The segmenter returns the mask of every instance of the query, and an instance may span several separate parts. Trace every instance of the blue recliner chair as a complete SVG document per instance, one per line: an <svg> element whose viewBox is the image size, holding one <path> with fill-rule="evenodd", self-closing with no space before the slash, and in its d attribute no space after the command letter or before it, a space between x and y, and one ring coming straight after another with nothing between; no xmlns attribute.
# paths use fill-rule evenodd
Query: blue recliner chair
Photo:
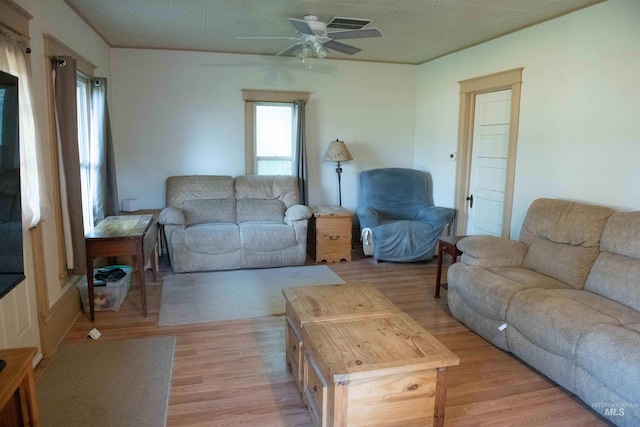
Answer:
<svg viewBox="0 0 640 427"><path fill-rule="evenodd" d="M398 168L381 168L361 172L359 178L359 205L357 212L362 233L373 238L373 257L378 260L398 262L409 262L433 259L437 239L442 233L445 227L453 221L454 209L433 206L428 174L417 170Z"/></svg>

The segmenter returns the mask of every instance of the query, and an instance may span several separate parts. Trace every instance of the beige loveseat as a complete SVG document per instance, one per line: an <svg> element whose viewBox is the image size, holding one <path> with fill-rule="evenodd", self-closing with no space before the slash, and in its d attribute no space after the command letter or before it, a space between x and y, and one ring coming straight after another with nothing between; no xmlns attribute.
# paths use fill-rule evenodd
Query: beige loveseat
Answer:
<svg viewBox="0 0 640 427"><path fill-rule="evenodd" d="M241 176L234 178L230 176L172 176L166 180L166 198L167 206L160 214L159 221L164 227L171 264L174 272L185 272L290 266L304 264L306 257L307 224L312 212L305 206L299 205L298 180L291 176Z"/></svg>
<svg viewBox="0 0 640 427"><path fill-rule="evenodd" d="M477 333L501 349L511 352L580 398L596 411L618 425L640 426L640 212L615 213L612 209L559 200L539 199L531 204L523 224L519 242L488 236L471 236L460 241L458 246L463 252L460 262L451 266L448 272L448 304L453 315Z"/></svg>

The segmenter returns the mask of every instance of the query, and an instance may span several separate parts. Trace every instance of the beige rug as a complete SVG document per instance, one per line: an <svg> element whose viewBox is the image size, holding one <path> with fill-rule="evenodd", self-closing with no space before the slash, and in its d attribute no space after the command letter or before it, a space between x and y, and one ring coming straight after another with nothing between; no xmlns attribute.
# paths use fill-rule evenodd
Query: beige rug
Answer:
<svg viewBox="0 0 640 427"><path fill-rule="evenodd" d="M57 352L36 385L42 427L90 427L111 426L126 427L165 426L172 373L175 337L159 337L116 341L93 341L89 339L83 344L62 346Z"/></svg>
<svg viewBox="0 0 640 427"><path fill-rule="evenodd" d="M313 266L289 267L267 269L257 269L199 273L176 274L164 277L158 325L165 326L260 317L285 313L285 306L282 290L287 288L327 284L344 284L345 282L326 265Z"/></svg>

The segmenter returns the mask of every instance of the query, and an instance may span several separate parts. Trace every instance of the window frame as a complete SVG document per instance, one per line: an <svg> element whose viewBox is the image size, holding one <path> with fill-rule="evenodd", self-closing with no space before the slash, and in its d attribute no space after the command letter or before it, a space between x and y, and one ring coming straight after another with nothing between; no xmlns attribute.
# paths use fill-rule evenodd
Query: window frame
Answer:
<svg viewBox="0 0 640 427"><path fill-rule="evenodd" d="M259 167L258 165L260 160L287 161L289 161L291 165L289 174L293 176L293 165L295 148L294 137L294 120L293 103L285 102L254 102L254 117L257 117L257 109L262 106L267 106L288 107L291 113L291 138L290 143L291 155L287 157L285 156L262 156L258 155L258 131L257 122L255 123L253 135L253 151L255 153L253 164L255 174L259 174Z"/></svg>
<svg viewBox="0 0 640 427"><path fill-rule="evenodd" d="M302 100L307 103L310 96L310 92L284 91L270 91L264 90L242 89L242 95L245 102L245 175L253 175L257 174L255 145L255 132L256 127L255 116L255 103L292 103L297 100Z"/></svg>

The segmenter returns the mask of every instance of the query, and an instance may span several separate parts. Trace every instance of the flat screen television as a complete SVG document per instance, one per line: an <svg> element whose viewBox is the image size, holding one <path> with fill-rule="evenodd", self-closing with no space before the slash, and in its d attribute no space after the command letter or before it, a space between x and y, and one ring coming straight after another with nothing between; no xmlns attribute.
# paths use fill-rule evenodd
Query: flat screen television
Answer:
<svg viewBox="0 0 640 427"><path fill-rule="evenodd" d="M9 292L25 278L24 271L22 221L20 186L19 124L18 107L18 78L10 74L0 71L0 299Z"/></svg>

